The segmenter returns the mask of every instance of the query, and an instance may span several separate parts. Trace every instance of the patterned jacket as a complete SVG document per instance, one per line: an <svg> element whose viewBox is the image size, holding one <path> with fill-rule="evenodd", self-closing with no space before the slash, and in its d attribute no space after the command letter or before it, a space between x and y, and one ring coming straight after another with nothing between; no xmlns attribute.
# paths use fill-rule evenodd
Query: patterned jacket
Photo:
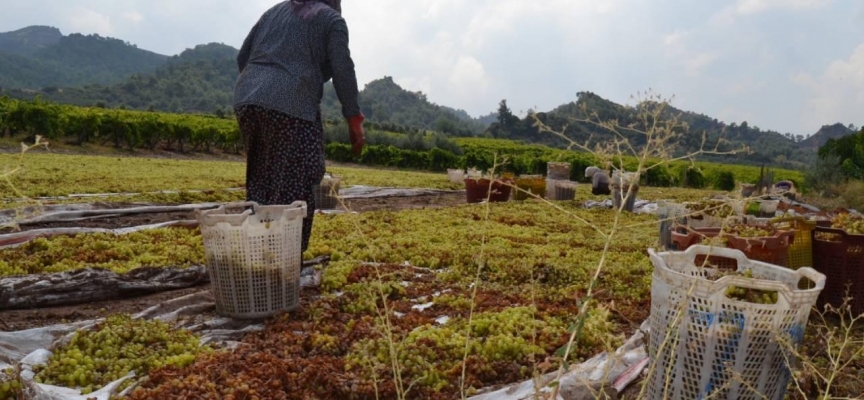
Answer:
<svg viewBox="0 0 864 400"><path fill-rule="evenodd" d="M342 115L347 118L360 114L356 76L348 45L349 40L347 24L340 14L328 7L307 20L303 20L292 12L289 2L285 1L268 10L254 26L244 42L237 59L240 72L234 91L234 107L252 104L275 110L308 121L316 121L319 113L324 84L332 78L336 92L342 106Z"/></svg>

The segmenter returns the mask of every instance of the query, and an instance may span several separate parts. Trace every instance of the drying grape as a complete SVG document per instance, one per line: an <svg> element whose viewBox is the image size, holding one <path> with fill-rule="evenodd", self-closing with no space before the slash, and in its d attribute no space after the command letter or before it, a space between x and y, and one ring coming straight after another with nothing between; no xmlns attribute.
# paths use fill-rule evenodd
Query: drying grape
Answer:
<svg viewBox="0 0 864 400"><path fill-rule="evenodd" d="M24 384L20 377L20 369L15 367L11 367L4 370L0 370L0 400L16 400L23 397L23 392Z"/></svg>
<svg viewBox="0 0 864 400"><path fill-rule="evenodd" d="M109 317L92 330L77 332L68 343L55 350L47 364L36 368L36 382L61 386L81 388L83 394L88 394L115 380L119 379L133 371L138 375L144 375L150 370L170 365L184 366L193 362L197 354L210 350L206 347L201 347L198 337L186 330L176 330L163 321L136 320L126 315L117 315ZM132 381L123 383L128 386Z"/></svg>

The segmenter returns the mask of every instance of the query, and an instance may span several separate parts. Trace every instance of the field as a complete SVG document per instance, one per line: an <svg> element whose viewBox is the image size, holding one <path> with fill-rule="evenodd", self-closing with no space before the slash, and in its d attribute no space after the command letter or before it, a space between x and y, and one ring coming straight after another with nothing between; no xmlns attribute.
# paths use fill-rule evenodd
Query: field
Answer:
<svg viewBox="0 0 864 400"><path fill-rule="evenodd" d="M579 185L577 201L551 204L535 201L370 212L317 216L307 260L326 254L332 257L319 288L303 290L300 310L268 319L262 332L246 334L237 350L213 349L193 351L188 338L158 326L135 326L136 332L159 332L148 336L156 346L177 342L171 363L157 357L134 367L150 376L129 398L225 398L244 399L317 398L321 399L410 398L452 399L487 387L512 383L557 369L561 350L567 343L605 247L604 234L616 225L615 214L607 210L585 210L581 202L603 198L591 196L587 185ZM57 196L86 193L142 193L167 190L181 193L108 197L99 201L176 203L242 200L244 192L223 190L244 186L244 164L238 162L47 154L39 151L25 157L25 170L11 179L16 189L0 188L2 198ZM187 267L205 263L199 229L167 228L121 236L96 234L38 239L19 247L0 250L0 278L98 267L121 273L141 267ZM587 317L575 343L570 362L578 362L620 345L648 317L652 268L645 251L658 243L656 216L624 213L617 222L618 232L603 262ZM69 348L39 379L97 389L118 375L92 373L102 360L109 363L125 350L112 351L130 323L120 318L103 328L121 336L81 337L79 351ZM459 189L440 173L389 170L334 164L327 169L345 180L343 184L414 188ZM33 311L0 311L0 320L19 329L128 311L128 301L96 306L107 310L65 313L55 310L33 319ZM642 187L638 197L647 199L696 200L716 192L696 189ZM16 158L0 154L0 165L11 165ZM69 198L59 202L90 202L88 198ZM106 347L97 357L95 342ZM23 204L12 200L6 208Z"/></svg>

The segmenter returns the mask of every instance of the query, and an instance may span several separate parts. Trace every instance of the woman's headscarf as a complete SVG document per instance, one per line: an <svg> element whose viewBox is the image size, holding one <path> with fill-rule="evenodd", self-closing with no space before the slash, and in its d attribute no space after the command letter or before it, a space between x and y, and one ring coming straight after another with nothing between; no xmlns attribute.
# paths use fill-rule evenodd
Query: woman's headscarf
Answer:
<svg viewBox="0 0 864 400"><path fill-rule="evenodd" d="M302 19L309 19L315 16L319 12L326 7L328 7L336 11L341 14L341 0L290 0L290 4L293 12L297 13Z"/></svg>

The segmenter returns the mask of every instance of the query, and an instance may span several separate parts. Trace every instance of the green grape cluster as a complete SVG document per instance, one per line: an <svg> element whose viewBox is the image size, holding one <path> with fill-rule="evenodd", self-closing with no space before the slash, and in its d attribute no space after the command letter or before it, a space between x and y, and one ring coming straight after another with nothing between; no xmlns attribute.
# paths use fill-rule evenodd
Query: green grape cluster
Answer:
<svg viewBox="0 0 864 400"><path fill-rule="evenodd" d="M727 297L747 302L758 304L776 304L778 300L778 293L775 291L765 291L756 289L744 288L733 286L727 288L725 293ZM747 269L743 274L737 274L749 279L753 278L752 270Z"/></svg>
<svg viewBox="0 0 864 400"><path fill-rule="evenodd" d="M14 367L10 367L4 370L0 370L0 400L15 400L23 398L23 391L24 385L20 377L20 371Z"/></svg>
<svg viewBox="0 0 864 400"><path fill-rule="evenodd" d="M859 235L864 234L864 217L859 216L846 213L836 215L832 220L832 227L836 229L844 229L848 234Z"/></svg>
<svg viewBox="0 0 864 400"><path fill-rule="evenodd" d="M701 240L701 244L703 245L717 247L726 247L727 242L727 238L723 236L716 236L712 237L705 237Z"/></svg>
<svg viewBox="0 0 864 400"><path fill-rule="evenodd" d="M735 224L726 229L729 233L742 238L757 238L770 237L775 235L777 231L775 228L768 226L758 226L742 224Z"/></svg>
<svg viewBox="0 0 864 400"><path fill-rule="evenodd" d="M124 273L139 267L187 267L193 265L203 265L205 261L203 244L199 231L182 228L165 228L132 233L120 236L106 233L86 234L35 239L19 247L0 250L0 277L30 274L52 273L82 269L86 267L95 267L108 269L118 273Z"/></svg>
<svg viewBox="0 0 864 400"><path fill-rule="evenodd" d="M735 215L734 209L729 204L721 202L704 200L699 202L687 203L687 207L689 211L703 215L706 215L721 218L726 218Z"/></svg>
<svg viewBox="0 0 864 400"><path fill-rule="evenodd" d="M189 331L173 329L170 325L162 321L136 320L127 315L115 315L109 317L92 330L77 332L69 342L56 349L46 365L36 367L35 382L70 387L81 388L83 394L88 394L134 371L140 376L151 370L170 365L182 367L192 363L198 354L210 348L200 346L199 338ZM125 385L133 383L128 380Z"/></svg>

